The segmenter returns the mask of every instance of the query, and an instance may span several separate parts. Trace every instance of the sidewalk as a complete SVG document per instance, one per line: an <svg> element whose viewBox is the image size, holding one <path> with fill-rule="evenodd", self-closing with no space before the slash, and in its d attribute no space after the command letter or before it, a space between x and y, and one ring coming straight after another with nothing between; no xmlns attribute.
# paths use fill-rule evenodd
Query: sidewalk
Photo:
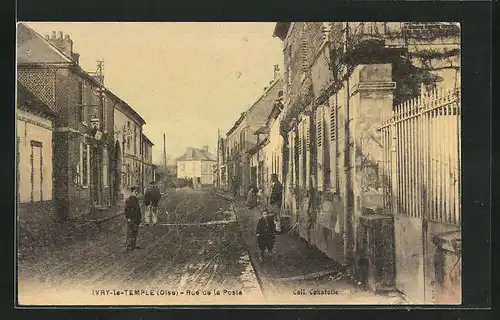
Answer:
<svg viewBox="0 0 500 320"><path fill-rule="evenodd" d="M235 204L236 214L243 240L249 252L250 258L263 290L267 303L282 304L406 304L403 298L396 294L377 294L369 292L358 286L356 282L346 274L346 268L332 260L297 235L284 233L276 236L275 254L262 263L258 261L258 251L255 234L256 225L260 215L259 209L248 209L244 201L236 199Z"/></svg>

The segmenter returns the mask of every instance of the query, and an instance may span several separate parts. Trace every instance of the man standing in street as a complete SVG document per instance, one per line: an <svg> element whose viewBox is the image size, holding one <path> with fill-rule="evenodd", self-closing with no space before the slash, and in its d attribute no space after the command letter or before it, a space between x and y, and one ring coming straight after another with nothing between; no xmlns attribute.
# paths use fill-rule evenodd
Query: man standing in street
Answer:
<svg viewBox="0 0 500 320"><path fill-rule="evenodd" d="M141 211L139 201L137 197L139 193L139 189L136 187L132 187L130 190L132 194L125 200L125 216L127 220L127 233L126 231L127 238L127 242L126 249L131 250L139 248L136 244L136 241L139 227L141 220Z"/></svg>
<svg viewBox="0 0 500 320"><path fill-rule="evenodd" d="M144 197L144 205L146 206L145 219L145 223L148 227L151 222L153 226L156 225L158 217L157 216L158 204L161 198L161 194L159 189L156 185L155 181L152 181L146 191Z"/></svg>
<svg viewBox="0 0 500 320"><path fill-rule="evenodd" d="M276 231L281 233L281 218L282 198L282 194L283 188L276 174L272 174L271 178L272 182L271 181L271 186L270 205L276 220Z"/></svg>

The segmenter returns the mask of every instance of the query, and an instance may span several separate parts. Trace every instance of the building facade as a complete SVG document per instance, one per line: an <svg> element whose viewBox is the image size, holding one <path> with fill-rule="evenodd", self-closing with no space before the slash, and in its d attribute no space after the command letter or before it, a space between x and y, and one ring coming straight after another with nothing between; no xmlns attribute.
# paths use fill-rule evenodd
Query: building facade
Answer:
<svg viewBox="0 0 500 320"><path fill-rule="evenodd" d="M264 92L250 108L240 116L231 129L227 132L225 141L226 155L225 167L227 168L228 185L230 190L234 190L234 184L236 183L238 194L243 195L248 191L251 183L255 183L257 178L255 170L252 172L249 152L256 144L254 133L266 123L268 116L271 112L276 102L282 96L282 85L283 81L279 73L279 69L275 65L274 74L274 79L270 81L269 86L264 88Z"/></svg>
<svg viewBox="0 0 500 320"><path fill-rule="evenodd" d="M219 136L218 139L217 162L215 169L216 183L216 187L220 189L228 191L228 179L226 161L226 155L227 155L225 146L226 142L225 138Z"/></svg>
<svg viewBox="0 0 500 320"><path fill-rule="evenodd" d="M73 51L73 42L69 36L62 33L42 36L24 24L19 24L17 42L17 78L20 83L50 109L54 112L52 147L54 173L53 178L53 200L58 219L63 220L93 214L112 205L119 204L125 189L132 183L142 184L142 144L141 140L142 126L146 123L129 105L105 87L103 74L85 72L79 65L79 54Z"/></svg>
<svg viewBox="0 0 500 320"><path fill-rule="evenodd" d="M145 124L144 120L134 109L124 102L115 104L114 110L114 125L115 155L121 155L117 163L117 168L121 168L120 177L120 182L117 186L119 191L119 201L128 195L132 186L135 186L143 189L143 144L142 140L143 136L142 129Z"/></svg>
<svg viewBox="0 0 500 320"><path fill-rule="evenodd" d="M176 160L177 170L177 178L182 179L188 179L192 180L194 186L201 185L213 185L215 180L213 166L216 165L217 161L216 157L211 154L208 149L208 145L200 149L194 148L188 148L184 154Z"/></svg>
<svg viewBox="0 0 500 320"><path fill-rule="evenodd" d="M141 139L142 143L142 153L141 151L143 162L143 166L142 170L143 174L142 179L142 188L144 189L150 182L155 180L155 167L152 161L152 150L153 144L147 136L143 134Z"/></svg>
<svg viewBox="0 0 500 320"><path fill-rule="evenodd" d="M53 152L52 147L54 111L47 106L18 81L17 83L16 126L16 142L17 150L16 154L17 166L17 187L18 219L23 220L38 219L37 214L44 215L49 215L54 213L53 198L53 169L52 160Z"/></svg>
<svg viewBox="0 0 500 320"><path fill-rule="evenodd" d="M300 235L336 261L353 266L360 277L364 274L364 255L368 253L365 240L370 225L386 226L380 240L384 249L378 254L387 256L390 264L382 267L385 271L385 285L390 285L393 278L397 287L417 301L428 302L435 298L432 294L437 272L433 267L435 254L417 252L418 248L435 246L420 237L425 232L422 227L413 234L401 231L423 223L421 218L409 218L410 214L385 201L387 192L394 189L397 184L388 185L389 175L382 167L388 165L386 155L393 149L384 147L383 139L380 128L386 116L395 112L403 102L406 114L410 108L410 101L433 92L441 85L458 88L460 81L459 29L456 24L372 23L341 22L329 23L298 22L294 23L277 23L274 35L284 41L284 109L280 132L283 139L283 167L287 168L285 178L285 209L289 211ZM457 230L459 226L440 223L426 239L437 236L441 232ZM392 166L403 165L411 160L407 157L391 160ZM418 259L412 262L405 253L412 251ZM396 257L395 261L390 259L392 252Z"/></svg>
<svg viewBox="0 0 500 320"><path fill-rule="evenodd" d="M17 75L20 82L56 113L53 140L54 167L58 168L54 175L54 199L59 218L66 219L69 215L76 216L84 215L97 206L109 203L109 195L104 187L103 178L106 176L103 171L106 166L105 151L107 144L107 135L113 120L103 100L103 84L81 69L78 63L79 55L72 51L73 42L68 35L64 36L61 32L57 38L54 31L52 37L46 36L44 38L23 24L18 25L18 46Z"/></svg>

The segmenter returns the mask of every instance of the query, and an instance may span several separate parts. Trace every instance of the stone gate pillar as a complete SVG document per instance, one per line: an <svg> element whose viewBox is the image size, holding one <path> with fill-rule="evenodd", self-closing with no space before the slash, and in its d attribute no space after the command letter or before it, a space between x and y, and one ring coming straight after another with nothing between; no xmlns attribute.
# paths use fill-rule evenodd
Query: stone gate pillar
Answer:
<svg viewBox="0 0 500 320"><path fill-rule="evenodd" d="M392 80L392 66L389 62L381 64L363 64L356 67L350 79L350 97L349 106L351 123L350 130L351 144L353 144L354 159L352 177L354 197L355 215L360 216L363 211L370 210L377 211L382 209L383 201L382 171L383 154L381 136L377 130L381 124L384 115L390 113L393 107L393 92L397 85Z"/></svg>

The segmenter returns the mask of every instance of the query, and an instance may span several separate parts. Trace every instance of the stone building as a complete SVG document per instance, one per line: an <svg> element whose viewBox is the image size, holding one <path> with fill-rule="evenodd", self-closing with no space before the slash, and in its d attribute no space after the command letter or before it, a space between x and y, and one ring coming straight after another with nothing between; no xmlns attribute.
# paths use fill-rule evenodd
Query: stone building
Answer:
<svg viewBox="0 0 500 320"><path fill-rule="evenodd" d="M177 171L177 178L182 179L189 179L193 181L193 186L209 185L213 185L215 180L213 167L217 162L216 157L211 154L208 149L208 146L204 146L200 149L194 148L187 148L186 152L180 157L176 159Z"/></svg>
<svg viewBox="0 0 500 320"><path fill-rule="evenodd" d="M18 80L17 85L16 124L16 145L17 149L16 156L17 187L18 219L23 220L32 220L43 219L54 214L53 197L53 167L52 163L53 151L52 147L54 111L41 101L22 84Z"/></svg>
<svg viewBox="0 0 500 320"><path fill-rule="evenodd" d="M226 163L226 150L225 145L226 141L225 138L219 136L218 139L217 162L215 169L216 183L216 187L224 190L228 191L228 179Z"/></svg>
<svg viewBox="0 0 500 320"><path fill-rule="evenodd" d="M67 34L65 37L61 31L58 38L55 33L42 37L24 24L18 24L17 59L17 75L19 81L51 109L55 112L53 140L53 164L56 169L53 180L55 190L54 199L59 219L84 215L94 210L97 206L108 204L110 196L105 187L107 160L106 155L108 131L112 129L113 117L104 100L102 84L80 67L78 63L79 55L72 50L73 43Z"/></svg>
<svg viewBox="0 0 500 320"><path fill-rule="evenodd" d="M376 286L392 285L394 281L397 287L417 301L432 301L431 284L424 291L422 283L434 283L433 254L415 253L419 257L415 262L405 256L405 251L434 245L424 244L422 227L417 237L397 231L412 223L393 206L388 206L384 199L388 187L382 166L390 149L385 149L379 129L388 114L392 114L401 103L425 95L441 85L458 88L460 84L459 26L451 23L426 24L402 23L312 22L276 23L274 35L284 41L284 109L280 129L284 144L285 190L285 206L301 236L340 263L353 266L359 277ZM371 260L365 239L371 231L379 235L378 255L386 257L386 265L374 265L383 260ZM441 222L429 238L442 231L456 230L456 225L447 229ZM417 218L415 223L422 225L422 220ZM394 253L397 261L391 259Z"/></svg>
<svg viewBox="0 0 500 320"><path fill-rule="evenodd" d="M142 185L142 144L141 140L142 126L146 123L129 105L104 86L104 76L92 74L83 70L79 64L79 54L73 51L73 42L69 35L52 33L43 37L21 22L18 26L17 43L17 78L20 83L50 109L54 112L52 145L53 151L53 167L58 169L53 172L54 204L59 220L74 218L97 212L110 206L119 204L126 188L133 184Z"/></svg>
<svg viewBox="0 0 500 320"><path fill-rule="evenodd" d="M280 123L282 119L283 97L281 93L275 101L271 110L266 120L265 124L254 132L255 139L256 144L248 150L250 156L251 178L252 184L258 187L265 200L268 201L270 196L271 175L276 174L281 183L285 176L283 170L283 156L285 153L283 139L280 132Z"/></svg>
<svg viewBox="0 0 500 320"><path fill-rule="evenodd" d="M144 120L131 106L121 101L115 104L114 111L114 152L117 158L116 163L116 168L120 171L119 177L117 173L116 189L119 193L118 198L119 201L128 195L131 187L134 186L141 188L143 184L143 144L142 139L143 135L142 131L145 124Z"/></svg>
<svg viewBox="0 0 500 320"><path fill-rule="evenodd" d="M226 163L229 188L232 189L235 177L238 187L238 193L241 195L245 194L248 190L250 183L255 182L257 178L256 173L251 171L250 158L248 151L252 149L256 143L254 136L255 131L264 125L275 103L282 94L282 85L283 81L279 73L277 66L275 66L274 73L274 79L270 81L269 86L264 88L264 92L252 105L248 110L241 114L240 118L236 121L232 128L227 132L225 141L226 153Z"/></svg>
<svg viewBox="0 0 500 320"><path fill-rule="evenodd" d="M142 153L141 151L143 161L142 168L143 175L142 176L142 183L141 187L144 189L150 182L155 180L155 168L152 161L152 148L154 144L151 141L147 136L143 134L141 139L142 143Z"/></svg>

